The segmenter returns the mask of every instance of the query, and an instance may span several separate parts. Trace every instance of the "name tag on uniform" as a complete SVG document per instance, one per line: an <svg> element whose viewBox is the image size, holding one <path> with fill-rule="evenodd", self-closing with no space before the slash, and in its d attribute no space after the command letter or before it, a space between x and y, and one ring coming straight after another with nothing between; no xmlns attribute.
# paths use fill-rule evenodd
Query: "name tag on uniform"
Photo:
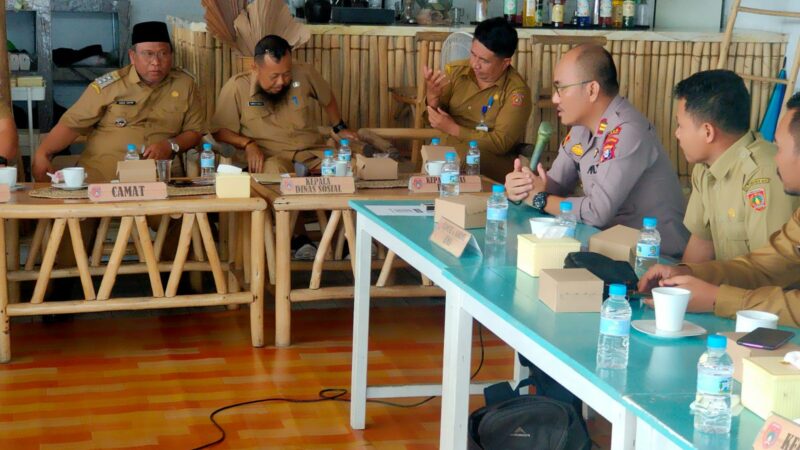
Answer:
<svg viewBox="0 0 800 450"><path fill-rule="evenodd" d="M489 128L488 125L484 124L480 124L475 127L476 131L489 132Z"/></svg>
<svg viewBox="0 0 800 450"><path fill-rule="evenodd" d="M136 105L137 102L132 100L118 100L114 102L118 105L122 105L131 106Z"/></svg>
<svg viewBox="0 0 800 450"><path fill-rule="evenodd" d="M262 101L250 101L249 104L249 106L264 106L264 102Z"/></svg>

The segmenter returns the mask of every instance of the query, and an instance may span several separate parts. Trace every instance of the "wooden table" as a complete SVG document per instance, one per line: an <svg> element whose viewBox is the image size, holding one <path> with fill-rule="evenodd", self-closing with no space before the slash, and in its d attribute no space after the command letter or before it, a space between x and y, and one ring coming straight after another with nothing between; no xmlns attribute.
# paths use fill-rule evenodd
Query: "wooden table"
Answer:
<svg viewBox="0 0 800 450"><path fill-rule="evenodd" d="M36 315L245 304L250 304L252 346L264 346L263 326L264 253L243 251L246 242L237 231L240 227L250 229L249 242L258 247L263 245L266 202L262 198L219 199L214 195L175 197L164 200L103 203L93 203L86 200L71 200L35 198L28 195L32 188L48 186L26 184L23 190L12 193L10 202L0 205L0 237L0 254L8 254L8 258L0 258L0 362L10 361L10 317ZM148 273L153 296L133 298L110 298L117 274ZM46 286L52 278L79 277L85 298L79 300L51 302L45 301ZM211 271L217 293L177 295L178 284L184 271ZM38 220L26 266L20 268L19 247L19 219ZM173 261L161 261L160 254L168 235L169 222L174 219L181 220L177 249ZM227 232L220 240L226 247L221 260L208 217L208 213L221 213L230 219ZM85 248L79 222L83 219L99 219L99 236L90 259ZM76 263L76 267L54 268L57 252L68 227ZM101 261L102 243L112 218L120 221L118 233L106 265ZM36 280L30 301L17 303L19 281ZM139 262L122 262L131 237L139 257ZM152 240L147 221L148 216L161 218L157 233ZM244 283L243 271L251 280L249 292L239 292ZM170 273L166 287L162 286L161 271ZM91 276L102 276L98 291L94 286ZM37 266L38 253L43 248L41 264ZM187 260L191 248L196 261Z"/></svg>
<svg viewBox="0 0 800 450"><path fill-rule="evenodd" d="M276 317L275 345L281 347L291 345L291 303L337 299L354 299L354 286L319 287L322 269L354 271L354 262L331 257L334 252L330 248L338 230L339 221L343 222L343 234L346 239L350 254L355 256L355 214L348 206L349 200L402 200L417 199L421 201L430 201L438 197L438 193L412 193L406 188L372 189L358 189L354 194L340 195L283 195L277 184L261 184L251 179L252 190L267 201L275 215L274 232L271 211L265 214L264 236L270 285L274 289ZM315 260L311 262L305 261L292 261L290 244L297 215L302 211L317 212L322 236ZM372 269L383 269L377 282L371 289L371 296L378 298L398 298L443 296L443 291L423 277L422 285L387 286L386 279L395 261L394 254L390 252L383 261L374 261ZM311 280L307 289L292 289L291 272L311 269ZM488 196L493 182L484 177L482 191ZM330 216L325 215L325 211L330 211Z"/></svg>

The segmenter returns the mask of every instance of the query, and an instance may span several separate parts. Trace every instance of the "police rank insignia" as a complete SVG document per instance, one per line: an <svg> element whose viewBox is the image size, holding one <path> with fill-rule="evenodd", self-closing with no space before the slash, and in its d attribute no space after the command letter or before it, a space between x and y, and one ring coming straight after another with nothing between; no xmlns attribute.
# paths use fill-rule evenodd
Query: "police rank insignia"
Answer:
<svg viewBox="0 0 800 450"><path fill-rule="evenodd" d="M512 96L512 106L518 107L523 105L524 98L524 94L522 93L513 93Z"/></svg>
<svg viewBox="0 0 800 450"><path fill-rule="evenodd" d="M622 129L618 126L609 133L606 137L603 144L601 156L600 161L601 163L615 158L616 147L619 141L619 137L618 136L621 130Z"/></svg>
<svg viewBox="0 0 800 450"><path fill-rule="evenodd" d="M759 211L763 211L767 206L766 192L764 188L756 188L758 189L753 189L747 192L748 203L754 210Z"/></svg>
<svg viewBox="0 0 800 450"><path fill-rule="evenodd" d="M120 128L125 127L127 124L127 122L125 118L120 118L122 117L115 119L115 126L119 127Z"/></svg>
<svg viewBox="0 0 800 450"><path fill-rule="evenodd" d="M607 127L607 119L603 118L599 124L595 134L600 135L604 133Z"/></svg>
<svg viewBox="0 0 800 450"><path fill-rule="evenodd" d="M572 146L571 151L574 155L579 157L583 155L584 151L581 144L579 143Z"/></svg>

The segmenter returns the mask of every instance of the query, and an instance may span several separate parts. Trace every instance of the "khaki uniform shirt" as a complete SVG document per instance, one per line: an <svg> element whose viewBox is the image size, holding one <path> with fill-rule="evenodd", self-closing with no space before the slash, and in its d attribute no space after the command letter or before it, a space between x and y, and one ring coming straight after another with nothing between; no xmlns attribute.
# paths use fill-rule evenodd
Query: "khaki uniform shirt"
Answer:
<svg viewBox="0 0 800 450"><path fill-rule="evenodd" d="M798 327L800 323L800 290L784 291L784 288L800 282L800 209L795 211L790 220L776 233L769 237L769 245L754 250L747 254L727 261L715 261L699 264L688 264L695 276L703 280L720 285L714 308L717 315L724 317L734 318L737 311L753 309L771 312L779 316L779 324Z"/></svg>
<svg viewBox="0 0 800 450"><path fill-rule="evenodd" d="M784 224L798 205L796 199L785 194L773 158L776 152L774 145L758 137L752 132L748 132L727 150L711 166L696 164L692 174L692 192L687 209L684 223L691 233L702 239L714 241L715 259L727 260L750 252L767 244L769 236Z"/></svg>
<svg viewBox="0 0 800 450"><path fill-rule="evenodd" d="M676 173L658 139L653 126L625 99L618 96L609 105L597 130L575 125L566 137L548 174L547 192L561 196L572 195L579 181L583 184L584 197L568 197L579 220L587 224L603 229L619 224L641 230L644 217L655 217L658 221L657 228L662 238L661 253L674 257L682 255L690 235L682 223L686 204Z"/></svg>
<svg viewBox="0 0 800 450"><path fill-rule="evenodd" d="M223 87L218 98L215 113L211 121L211 131L216 132L223 128L252 139L271 156L277 156L284 152L292 152L313 148L324 144L325 140L310 119L309 107L314 99L322 106L328 105L333 97L330 86L317 71L307 64L294 62L292 68L292 82L284 102L278 105L272 105L266 99L254 73L250 71L241 73L231 78Z"/></svg>
<svg viewBox="0 0 800 450"><path fill-rule="evenodd" d="M85 167L90 181L108 181L116 178L117 162L123 160L128 144L135 144L138 150L142 145L154 144L188 131L205 132L205 118L204 109L195 82L191 76L179 69L173 69L159 85L152 87L142 82L134 67L130 65L99 78L89 85L77 102L63 116L58 123L89 137L78 164Z"/></svg>
<svg viewBox="0 0 800 450"><path fill-rule="evenodd" d="M481 172L489 177L499 181L504 180L507 173L513 170L513 162L517 155L510 152L515 145L523 141L532 106L530 90L525 81L513 67L509 67L505 74L498 79L494 85L482 90L478 86L474 73L467 59L449 64L446 69L450 81L445 88L439 101L443 110L447 111L460 127L459 136L447 136L442 145L455 147L460 157L461 161L465 161L469 141L476 140L481 153ZM480 131L476 129L481 120L482 107L488 105L491 97L492 103L483 120L489 131Z"/></svg>

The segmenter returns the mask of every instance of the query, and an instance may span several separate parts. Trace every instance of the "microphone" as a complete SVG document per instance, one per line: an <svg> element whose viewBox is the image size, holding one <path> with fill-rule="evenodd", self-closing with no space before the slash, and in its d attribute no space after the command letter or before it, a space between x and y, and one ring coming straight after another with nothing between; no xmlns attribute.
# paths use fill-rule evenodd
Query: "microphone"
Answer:
<svg viewBox="0 0 800 450"><path fill-rule="evenodd" d="M553 127L548 121L542 121L539 126L537 134L537 138L534 151L533 151L530 162L530 168L535 174L542 153L548 145L553 132Z"/></svg>

